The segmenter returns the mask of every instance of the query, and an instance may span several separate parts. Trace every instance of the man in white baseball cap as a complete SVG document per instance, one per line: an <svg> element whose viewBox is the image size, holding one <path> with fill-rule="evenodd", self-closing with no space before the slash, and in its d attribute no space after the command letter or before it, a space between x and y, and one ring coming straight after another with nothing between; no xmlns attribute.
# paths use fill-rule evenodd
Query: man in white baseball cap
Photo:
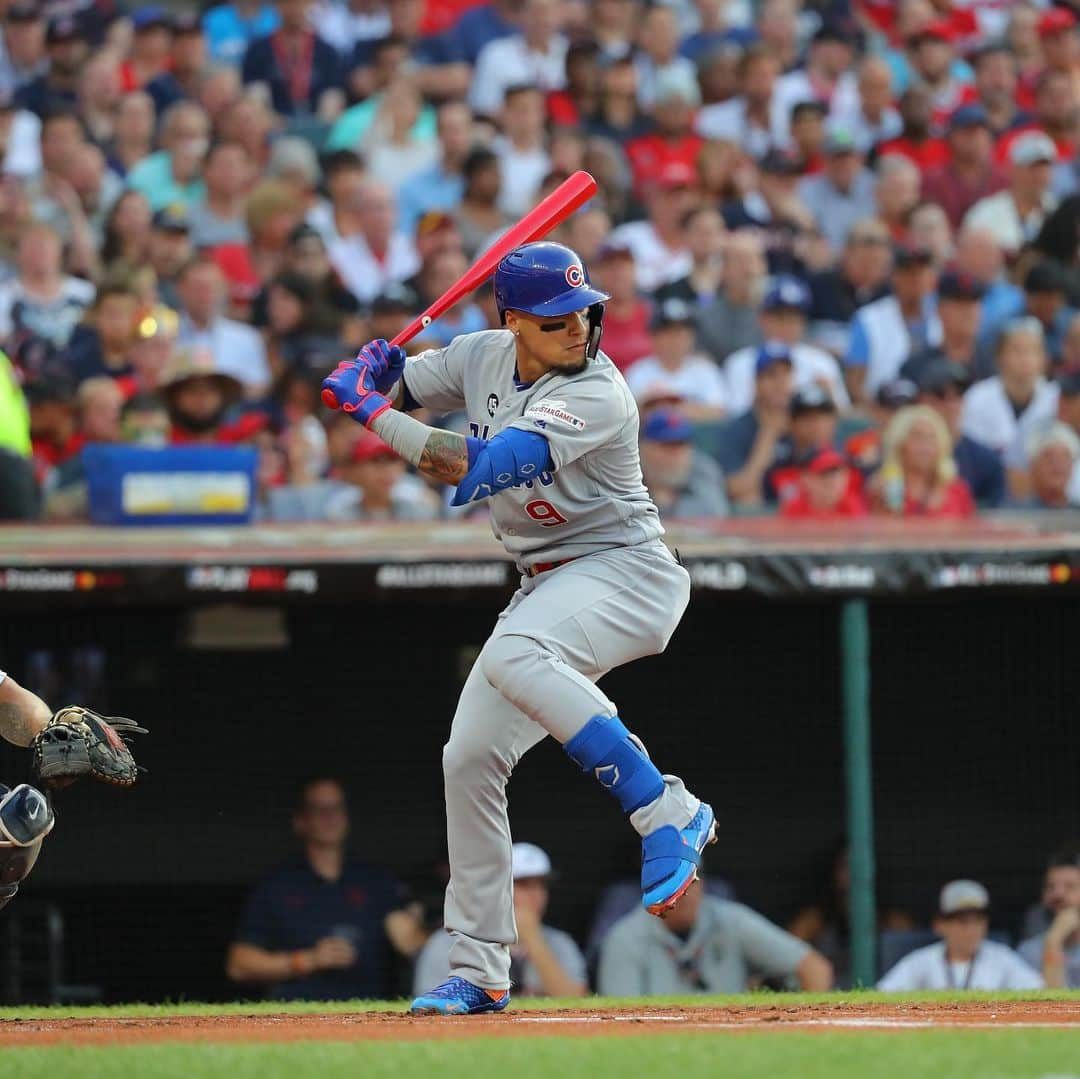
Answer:
<svg viewBox="0 0 1080 1079"><path fill-rule="evenodd" d="M949 882L942 889L933 929L943 940L911 952L897 963L878 983L878 988L885 991L948 990L1016 990L1042 988L1044 980L1011 948L988 939L990 898L986 888L976 881L963 879Z"/></svg>
<svg viewBox="0 0 1080 1079"><path fill-rule="evenodd" d="M513 843L511 864L514 887L514 906L517 940L511 943L511 977L516 995L564 997L585 995L588 991L585 958L569 934L544 924L543 919L549 900L549 884L553 876L551 861L546 852L534 843ZM440 928L428 939L417 960L413 976L417 994L445 980L449 972L450 935Z"/></svg>
<svg viewBox="0 0 1080 1079"><path fill-rule="evenodd" d="M1034 240L1047 216L1056 206L1057 200L1050 190L1053 166L1057 158L1057 149L1052 139L1043 130L1033 129L1018 136L1012 142L1008 152L1010 184L1007 189L981 199L971 207L964 219L964 228L987 228L1006 252L1014 255L1027 242Z"/></svg>

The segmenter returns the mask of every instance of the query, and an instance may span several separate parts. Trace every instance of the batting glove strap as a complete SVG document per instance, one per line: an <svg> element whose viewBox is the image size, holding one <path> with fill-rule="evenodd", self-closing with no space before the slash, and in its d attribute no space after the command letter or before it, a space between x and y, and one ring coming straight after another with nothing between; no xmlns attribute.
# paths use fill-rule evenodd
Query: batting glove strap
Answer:
<svg viewBox="0 0 1080 1079"><path fill-rule="evenodd" d="M322 388L331 390L343 411L365 426L369 426L375 418L392 407L392 401L375 389L375 378L369 365L358 359L341 363L322 383Z"/></svg>

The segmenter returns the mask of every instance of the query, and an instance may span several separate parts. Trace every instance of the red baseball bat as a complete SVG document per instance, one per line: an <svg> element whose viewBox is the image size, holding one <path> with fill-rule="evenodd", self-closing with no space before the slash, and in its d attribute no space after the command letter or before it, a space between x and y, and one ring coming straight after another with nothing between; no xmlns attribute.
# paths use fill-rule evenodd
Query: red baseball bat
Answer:
<svg viewBox="0 0 1080 1079"><path fill-rule="evenodd" d="M457 282L393 338L390 345L403 345L417 335L464 296L478 288L493 274L499 262L516 247L541 239L569 217L597 192L597 182L588 172L578 171L567 179L480 256ZM322 391L322 400L328 408L337 409L338 403L333 391L326 389Z"/></svg>

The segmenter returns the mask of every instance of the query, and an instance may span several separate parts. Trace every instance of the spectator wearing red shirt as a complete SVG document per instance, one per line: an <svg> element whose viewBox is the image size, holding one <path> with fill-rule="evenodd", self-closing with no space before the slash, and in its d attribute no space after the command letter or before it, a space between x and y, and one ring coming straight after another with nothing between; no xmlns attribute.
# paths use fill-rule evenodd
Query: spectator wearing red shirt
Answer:
<svg viewBox="0 0 1080 1079"><path fill-rule="evenodd" d="M884 463L870 484L874 512L906 517L965 518L975 513L974 501L965 482L958 477L951 438L945 422L937 412L925 405L915 405L900 410L888 425L883 436Z"/></svg>
<svg viewBox="0 0 1080 1079"><path fill-rule="evenodd" d="M633 253L627 245L611 242L601 247L591 268L598 286L612 297L605 304L603 336L603 349L619 370L624 371L637 360L649 355L652 350L649 328L651 305L638 294L635 282L636 273Z"/></svg>
<svg viewBox="0 0 1080 1079"><path fill-rule="evenodd" d="M923 198L939 204L946 214L953 229L959 229L964 216L975 202L1008 186L1008 172L993 160L993 136L985 110L978 104L970 104L957 109L949 120L947 140L950 157L946 164L935 167L924 174L922 185Z"/></svg>
<svg viewBox="0 0 1080 1079"><path fill-rule="evenodd" d="M697 157L705 140L693 132L694 112L700 104L700 93L695 82L679 70L660 71L656 79L656 96L653 110L654 132L629 141L625 149L633 171L635 192L639 198L646 198L661 181L663 174L673 166L684 166L692 175L696 167Z"/></svg>
<svg viewBox="0 0 1080 1079"><path fill-rule="evenodd" d="M843 455L831 448L825 448L812 457L799 472L799 493L781 506L780 513L784 518L812 519L823 520L864 516L868 511L861 495L850 486L850 469Z"/></svg>
<svg viewBox="0 0 1080 1079"><path fill-rule="evenodd" d="M900 99L899 108L904 127L900 136L878 145L878 156L901 155L912 161L922 172L947 163L950 149L944 139L933 136L933 106L930 91L917 83L904 92Z"/></svg>

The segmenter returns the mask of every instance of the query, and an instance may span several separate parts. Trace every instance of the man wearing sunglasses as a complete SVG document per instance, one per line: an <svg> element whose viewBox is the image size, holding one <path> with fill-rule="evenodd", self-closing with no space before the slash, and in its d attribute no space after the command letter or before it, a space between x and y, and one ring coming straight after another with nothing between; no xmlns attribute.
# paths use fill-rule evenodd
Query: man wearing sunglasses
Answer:
<svg viewBox="0 0 1080 1079"><path fill-rule="evenodd" d="M502 1011L509 1001L510 948L516 941L506 783L520 756L550 733L579 768L592 773L617 800L643 842L642 904L660 917L675 907L696 877L701 851L716 833L712 808L691 794L676 776L661 774L596 683L609 669L664 650L689 600L689 576L663 543L658 511L642 481L638 452L638 409L622 376L599 348L605 293L592 287L578 254L559 244L542 242L523 245L499 262L493 288L503 328L460 336L443 349L427 351L406 362L403 350L373 341L323 382L344 409L425 474L456 487L455 505L488 500L494 531L522 572L522 582L466 679L443 756L451 879L446 895L445 924L451 935L449 979L412 1002L415 1013L462 1014ZM405 413L421 407L440 412L466 409L472 437L428 427Z"/></svg>

